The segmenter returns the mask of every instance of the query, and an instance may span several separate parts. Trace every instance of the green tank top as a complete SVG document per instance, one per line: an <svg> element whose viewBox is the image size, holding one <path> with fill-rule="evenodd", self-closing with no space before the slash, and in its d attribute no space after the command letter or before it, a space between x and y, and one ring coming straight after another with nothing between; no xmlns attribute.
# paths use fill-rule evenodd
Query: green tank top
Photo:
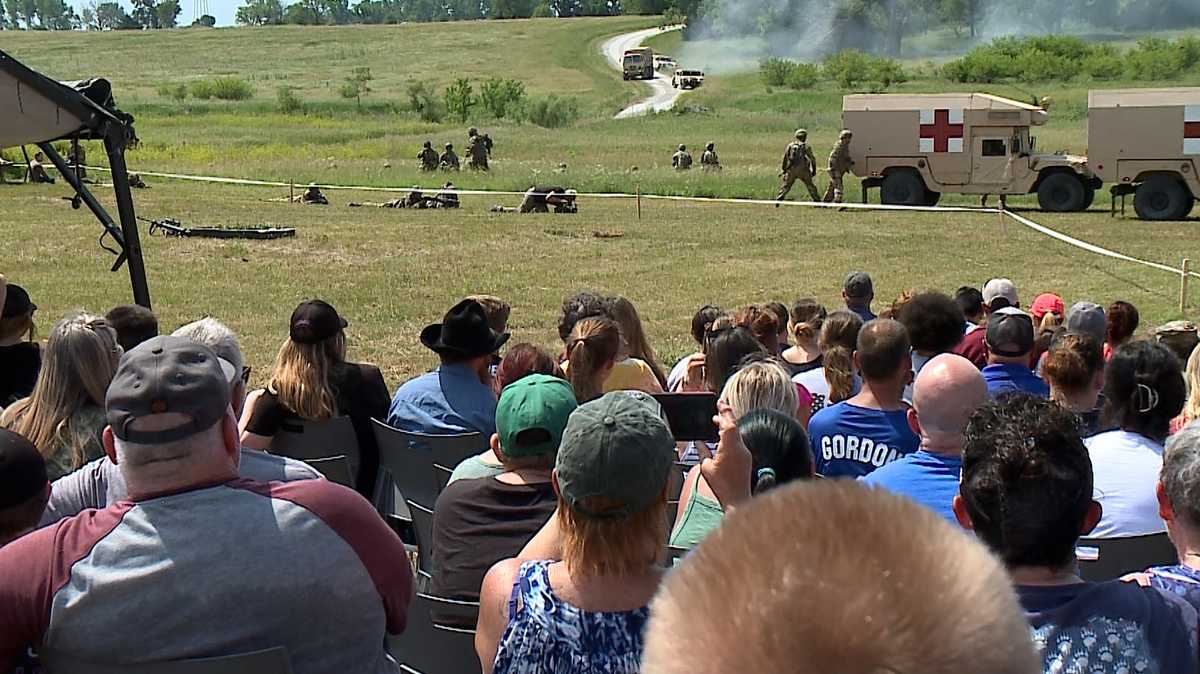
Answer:
<svg viewBox="0 0 1200 674"><path fill-rule="evenodd" d="M699 493L698 484L701 476L697 474L689 499L682 518L677 522L668 544L673 547L692 549L700 543L708 534L720 526L724 516L723 509L718 502Z"/></svg>

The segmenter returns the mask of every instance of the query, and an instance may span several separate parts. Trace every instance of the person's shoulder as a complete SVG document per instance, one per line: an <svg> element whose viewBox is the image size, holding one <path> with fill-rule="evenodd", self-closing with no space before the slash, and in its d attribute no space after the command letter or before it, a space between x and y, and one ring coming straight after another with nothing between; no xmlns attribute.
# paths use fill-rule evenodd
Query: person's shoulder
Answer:
<svg viewBox="0 0 1200 674"><path fill-rule="evenodd" d="M353 490L328 480L320 479L263 482L247 478L241 478L225 484L229 488L250 492L266 498L290 502L311 512L331 526L347 523L357 517L379 517L369 502Z"/></svg>
<svg viewBox="0 0 1200 674"><path fill-rule="evenodd" d="M438 375L438 370L436 369L415 376L402 383L397 391L397 395L410 393L427 388L431 382L436 382Z"/></svg>
<svg viewBox="0 0 1200 674"><path fill-rule="evenodd" d="M840 402L827 405L813 415L809 421L810 434L816 432L810 429L828 424L836 423L838 419L842 416L846 408L845 401Z"/></svg>
<svg viewBox="0 0 1200 674"><path fill-rule="evenodd" d="M247 449L243 448L241 453L240 472L243 477L260 482L268 482L274 480L287 482L296 480L323 479L322 474L308 464L302 461L261 451Z"/></svg>

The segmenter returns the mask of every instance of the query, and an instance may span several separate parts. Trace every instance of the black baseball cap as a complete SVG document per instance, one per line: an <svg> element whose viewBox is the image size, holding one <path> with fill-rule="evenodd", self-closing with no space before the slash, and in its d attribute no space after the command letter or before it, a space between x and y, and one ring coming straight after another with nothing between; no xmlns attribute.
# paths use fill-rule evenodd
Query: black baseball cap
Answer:
<svg viewBox="0 0 1200 674"><path fill-rule="evenodd" d="M300 304L294 311L291 317L289 333L292 340L302 344L315 344L330 338L336 335L348 326L348 321L341 317L331 305L321 300L308 300Z"/></svg>
<svg viewBox="0 0 1200 674"><path fill-rule="evenodd" d="M859 299L864 299L873 295L873 283L871 278L867 272L863 271L852 271L844 278L843 289L848 297Z"/></svg>
<svg viewBox="0 0 1200 674"><path fill-rule="evenodd" d="M1029 353L1034 346L1035 338L1032 319L1030 315L1014 307L1003 307L993 312L988 319L985 336L987 348L996 355L1010 357L1018 357Z"/></svg>
<svg viewBox="0 0 1200 674"><path fill-rule="evenodd" d="M10 318L24 315L34 311L38 308L32 301L27 291L21 286L14 284L8 284L6 296L1 317L4 318Z"/></svg>
<svg viewBox="0 0 1200 674"><path fill-rule="evenodd" d="M106 395L107 420L117 438L125 441L143 444L161 444L183 439L209 428L223 417L230 404L232 382L238 374L230 363L221 359L208 347L183 337L159 336L142 343L123 356ZM166 429L141 430L131 427L138 419L171 412L188 419Z"/></svg>
<svg viewBox="0 0 1200 674"><path fill-rule="evenodd" d="M43 491L48 483L48 478L44 459L35 446L23 436L6 429L0 429L0 510L19 505L27 501Z"/></svg>

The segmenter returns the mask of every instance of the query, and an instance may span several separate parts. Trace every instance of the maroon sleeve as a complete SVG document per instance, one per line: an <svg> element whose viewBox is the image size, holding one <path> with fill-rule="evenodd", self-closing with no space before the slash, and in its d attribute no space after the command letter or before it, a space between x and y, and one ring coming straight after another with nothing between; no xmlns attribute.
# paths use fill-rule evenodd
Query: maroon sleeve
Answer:
<svg viewBox="0 0 1200 674"><path fill-rule="evenodd" d="M964 357L971 361L977 368L981 369L987 365L987 353L984 338L986 331L986 326L981 326L964 336L958 345L954 348L953 353Z"/></svg>
<svg viewBox="0 0 1200 674"><path fill-rule="evenodd" d="M413 573L404 545L397 536L386 524L369 502L352 490L327 480L308 480L286 483L277 482L261 483L250 480L237 480L228 485L294 503L313 513L350 545L368 572L382 600L387 620L387 629L392 634L401 634L406 627L408 607L413 593Z"/></svg>
<svg viewBox="0 0 1200 674"><path fill-rule="evenodd" d="M88 555L93 547L116 527L132 504L124 503L102 510L90 510L27 535L0 549L0 672L11 671L17 659L26 648L40 646L49 622L52 597L69 581L70 571L76 562Z"/></svg>

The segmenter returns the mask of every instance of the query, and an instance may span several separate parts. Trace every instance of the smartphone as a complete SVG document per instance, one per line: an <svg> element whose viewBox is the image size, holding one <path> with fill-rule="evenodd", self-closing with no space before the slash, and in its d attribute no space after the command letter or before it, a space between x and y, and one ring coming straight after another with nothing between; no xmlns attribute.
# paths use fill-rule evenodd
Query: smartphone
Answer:
<svg viewBox="0 0 1200 674"><path fill-rule="evenodd" d="M716 442L718 438L718 429L712 418L717 414L717 394L709 392L699 393L661 393L652 395L662 407L675 440L680 441L699 441Z"/></svg>

